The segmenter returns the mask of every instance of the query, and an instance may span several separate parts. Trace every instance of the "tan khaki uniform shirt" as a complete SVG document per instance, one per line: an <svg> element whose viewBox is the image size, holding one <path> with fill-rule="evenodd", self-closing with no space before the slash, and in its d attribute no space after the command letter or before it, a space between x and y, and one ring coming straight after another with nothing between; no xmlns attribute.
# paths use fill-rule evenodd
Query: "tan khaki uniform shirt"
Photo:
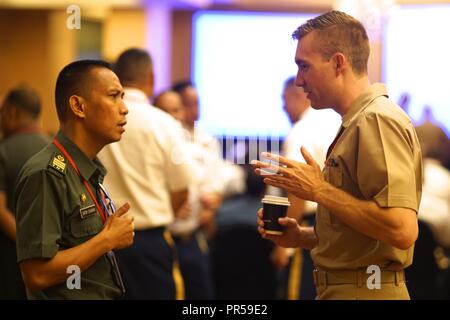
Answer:
<svg viewBox="0 0 450 320"><path fill-rule="evenodd" d="M342 123L344 130L327 159L326 165L323 171L326 181L359 199L375 201L380 207L404 207L418 211L421 196L422 182L422 160L420 146L413 126L409 118L401 109L388 99L387 92L383 84L374 84L352 104ZM318 239L318 243L311 253L316 267L331 270L350 270L374 265L392 270L399 270L411 265L413 256L413 246L407 250L400 250L388 244L371 238L353 229L339 220L334 214L319 204L315 229Z"/></svg>

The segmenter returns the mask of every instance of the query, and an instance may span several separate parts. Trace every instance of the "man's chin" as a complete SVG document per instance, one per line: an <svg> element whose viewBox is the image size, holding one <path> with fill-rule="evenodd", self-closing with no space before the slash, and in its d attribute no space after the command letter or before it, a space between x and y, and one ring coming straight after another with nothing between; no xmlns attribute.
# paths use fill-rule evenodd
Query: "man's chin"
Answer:
<svg viewBox="0 0 450 320"><path fill-rule="evenodd" d="M122 133L120 134L118 134L113 137L110 138L107 144L108 144L120 141L122 138Z"/></svg>
<svg viewBox="0 0 450 320"><path fill-rule="evenodd" d="M319 110L331 108L330 106L324 105L313 103L311 103L311 107L316 110Z"/></svg>

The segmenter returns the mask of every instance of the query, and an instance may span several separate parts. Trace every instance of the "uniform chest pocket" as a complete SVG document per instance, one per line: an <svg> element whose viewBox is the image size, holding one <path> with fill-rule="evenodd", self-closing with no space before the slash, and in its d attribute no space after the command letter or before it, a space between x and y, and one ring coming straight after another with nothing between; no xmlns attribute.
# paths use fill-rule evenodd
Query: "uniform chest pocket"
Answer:
<svg viewBox="0 0 450 320"><path fill-rule="evenodd" d="M78 214L75 214L70 223L72 235L77 238L80 238L97 234L102 230L103 226L101 219L97 211L87 216L83 216L83 211L79 210Z"/></svg>
<svg viewBox="0 0 450 320"><path fill-rule="evenodd" d="M329 166L325 167L325 172L326 181L327 181L334 186L338 188L341 188L343 184L343 174L342 169L338 166ZM328 224L336 227L342 224L342 222L331 212L327 209L324 209L323 215L324 219L327 223Z"/></svg>
<svg viewBox="0 0 450 320"><path fill-rule="evenodd" d="M343 182L343 174L342 169L338 166L334 166L336 167L326 167L325 172L326 170L326 175L327 179L326 180L334 186L337 187L341 187Z"/></svg>

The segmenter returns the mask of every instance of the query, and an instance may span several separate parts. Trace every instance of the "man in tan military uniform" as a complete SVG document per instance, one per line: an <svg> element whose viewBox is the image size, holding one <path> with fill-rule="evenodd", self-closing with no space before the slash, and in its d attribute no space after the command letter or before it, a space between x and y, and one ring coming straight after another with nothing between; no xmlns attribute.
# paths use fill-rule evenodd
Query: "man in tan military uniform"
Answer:
<svg viewBox="0 0 450 320"><path fill-rule="evenodd" d="M310 249L316 269L314 273L318 299L409 299L403 270L412 263L414 243L418 235L417 212L421 196L422 168L420 147L412 123L403 111L388 99L385 87L381 84L370 85L367 76L367 62L369 51L367 36L363 27L357 20L341 12L333 11L311 20L297 29L293 37L299 40L296 56L296 62L299 68L296 84L304 88L314 108L321 109L330 106L342 116L342 125L334 141L328 150L326 164L322 172L319 166L304 147L301 151L307 165L273 155L266 156L279 161L282 166L272 166L278 173L265 179L265 183L282 188L300 198L317 202L318 208L315 228L301 228L293 218L280 219L280 223L287 226L285 233L279 237L267 235L263 230L264 223L259 219L260 234L282 246L293 247L297 246ZM256 162L257 172L272 165Z"/></svg>

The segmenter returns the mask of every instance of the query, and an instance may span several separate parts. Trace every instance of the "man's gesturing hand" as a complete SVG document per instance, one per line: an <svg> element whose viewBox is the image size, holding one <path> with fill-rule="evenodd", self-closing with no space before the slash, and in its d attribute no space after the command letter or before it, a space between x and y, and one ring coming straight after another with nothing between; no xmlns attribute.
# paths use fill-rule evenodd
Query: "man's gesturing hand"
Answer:
<svg viewBox="0 0 450 320"><path fill-rule="evenodd" d="M133 221L134 219L128 212L130 208L130 203L126 203L116 211L116 213L109 217L105 223L103 231L109 244L111 249L121 249L125 248L129 246L133 243L134 235L134 225Z"/></svg>
<svg viewBox="0 0 450 320"><path fill-rule="evenodd" d="M306 200L315 201L315 195L324 185L325 181L319 165L304 147L301 147L301 152L306 162L306 164L291 160L279 155L268 153L262 153L263 157L272 161L269 163L253 160L252 164L256 168L255 173L265 177L264 181L265 183L282 189L294 195L299 198Z"/></svg>

